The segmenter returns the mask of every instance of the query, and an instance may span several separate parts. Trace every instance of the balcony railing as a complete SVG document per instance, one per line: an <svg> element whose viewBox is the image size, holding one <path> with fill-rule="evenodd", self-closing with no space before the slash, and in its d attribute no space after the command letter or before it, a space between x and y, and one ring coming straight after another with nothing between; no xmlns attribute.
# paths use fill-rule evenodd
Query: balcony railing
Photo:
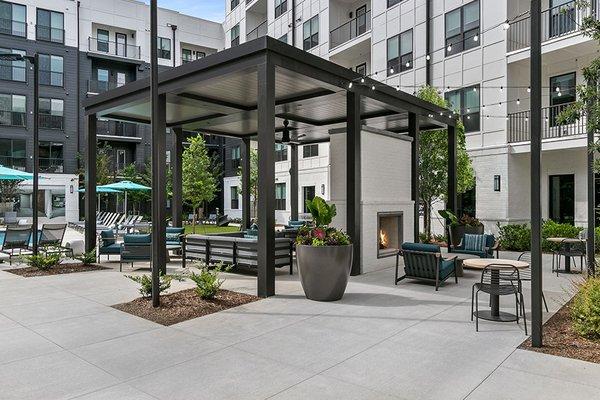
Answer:
<svg viewBox="0 0 600 400"><path fill-rule="evenodd" d="M27 23L19 21L15 21L11 19L4 18L0 18L0 33L3 34L16 36L23 37L27 37Z"/></svg>
<svg viewBox="0 0 600 400"><path fill-rule="evenodd" d="M246 36L246 41L250 41L266 35L267 33L267 21L264 21L254 29L247 33Z"/></svg>
<svg viewBox="0 0 600 400"><path fill-rule="evenodd" d="M140 46L132 45L133 44L118 43L114 41L107 41L99 39L92 37L88 37L88 47L90 52L103 54L114 55L120 57L128 58L133 59L141 59L141 50Z"/></svg>
<svg viewBox="0 0 600 400"><path fill-rule="evenodd" d="M569 124L558 124L557 118L561 111L573 103L564 104L542 108L542 139L547 139L565 137L578 135L582 135L586 133L586 123L585 118L581 118L574 122ZM523 111L515 113L508 114L508 142L510 143L530 141L529 119L530 115L530 111Z"/></svg>
<svg viewBox="0 0 600 400"><path fill-rule="evenodd" d="M600 0L592 0L589 6L582 8L577 7L577 2L573 1L542 11L541 24L542 42L580 31L580 26L584 18L590 16L594 16L598 19L598 10L600 10ZM530 33L530 17L528 16L511 23L508 33L508 52L515 51L529 47L531 42Z"/></svg>
<svg viewBox="0 0 600 400"><path fill-rule="evenodd" d="M64 130L64 116L58 115L53 115L44 113L40 113L39 118L39 124L40 128L60 130Z"/></svg>
<svg viewBox="0 0 600 400"><path fill-rule="evenodd" d="M56 158L40 158L39 161L40 172L49 173L64 173L64 160Z"/></svg>
<svg viewBox="0 0 600 400"><path fill-rule="evenodd" d="M91 94L92 93L97 94L105 92L117 88L123 85L118 83L114 81L104 81L92 80L88 80L88 85L87 92Z"/></svg>
<svg viewBox="0 0 600 400"><path fill-rule="evenodd" d="M36 39L39 40L52 42L57 43L64 43L64 35L65 31L61 28L55 28L47 26L41 25L36 25Z"/></svg>
<svg viewBox="0 0 600 400"><path fill-rule="evenodd" d="M355 38L371 30L371 12L370 10L365 13L360 15L353 19L334 29L330 33L330 49L334 48Z"/></svg>
<svg viewBox="0 0 600 400"><path fill-rule="evenodd" d="M0 125L5 126L11 126L26 127L26 123L27 115L25 112L18 112L14 111L0 110Z"/></svg>
<svg viewBox="0 0 600 400"><path fill-rule="evenodd" d="M133 123L110 120L97 120L97 134L100 135L120 136L129 137L137 137L137 124Z"/></svg>

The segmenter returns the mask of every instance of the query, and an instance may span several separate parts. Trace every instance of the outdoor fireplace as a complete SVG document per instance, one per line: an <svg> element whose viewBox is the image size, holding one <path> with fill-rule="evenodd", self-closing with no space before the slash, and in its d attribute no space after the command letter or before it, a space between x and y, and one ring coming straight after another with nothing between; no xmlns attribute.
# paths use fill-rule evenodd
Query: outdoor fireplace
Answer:
<svg viewBox="0 0 600 400"><path fill-rule="evenodd" d="M380 258L394 256L397 254L403 241L403 233L402 229L403 225L403 212L399 211L400 212L377 212L377 243L378 247L377 252L377 257Z"/></svg>

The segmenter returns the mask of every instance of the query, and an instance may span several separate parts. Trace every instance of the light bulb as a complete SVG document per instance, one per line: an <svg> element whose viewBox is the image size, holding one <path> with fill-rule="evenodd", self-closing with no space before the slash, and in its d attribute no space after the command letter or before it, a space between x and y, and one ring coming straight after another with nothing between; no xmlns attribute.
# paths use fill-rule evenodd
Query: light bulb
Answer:
<svg viewBox="0 0 600 400"><path fill-rule="evenodd" d="M447 50L449 52L453 51L452 50L452 45L448 45Z"/></svg>
<svg viewBox="0 0 600 400"><path fill-rule="evenodd" d="M394 74L394 68L392 68L394 67L390 68L390 73L393 74Z"/></svg>
<svg viewBox="0 0 600 400"><path fill-rule="evenodd" d="M508 21L508 20L503 23L503 28L505 31L509 29L510 27L510 23Z"/></svg>
<svg viewBox="0 0 600 400"><path fill-rule="evenodd" d="M468 108L466 110L468 114L470 112L470 108Z"/></svg>
<svg viewBox="0 0 600 400"><path fill-rule="evenodd" d="M558 92L558 94L557 94L559 97L562 96L562 92Z"/></svg>
<svg viewBox="0 0 600 400"><path fill-rule="evenodd" d="M426 56L426 60L428 60L429 61L431 57L430 56L428 53Z"/></svg>
<svg viewBox="0 0 600 400"><path fill-rule="evenodd" d="M350 82L349 81L348 88L352 88L353 84L354 83Z"/></svg>
<svg viewBox="0 0 600 400"><path fill-rule="evenodd" d="M520 105L520 99L517 99L517 105Z"/></svg>
<svg viewBox="0 0 600 400"><path fill-rule="evenodd" d="M398 91L400 91L400 89L401 89L399 85L396 87L397 92Z"/></svg>
<svg viewBox="0 0 600 400"><path fill-rule="evenodd" d="M531 92L531 88L529 86L527 89L527 93L530 93Z"/></svg>
<svg viewBox="0 0 600 400"><path fill-rule="evenodd" d="M560 88L558 85L555 89L556 92L560 92Z"/></svg>
<svg viewBox="0 0 600 400"><path fill-rule="evenodd" d="M365 81L364 77L362 78L361 79L361 83L365 83Z"/></svg>
<svg viewBox="0 0 600 400"><path fill-rule="evenodd" d="M503 91L503 86L501 86L499 90L500 90L501 94Z"/></svg>
<svg viewBox="0 0 600 400"><path fill-rule="evenodd" d="M479 38L478 35L476 35L473 37L473 41L477 42Z"/></svg>
<svg viewBox="0 0 600 400"><path fill-rule="evenodd" d="M375 90L375 85L372 85L371 89L374 90Z"/></svg>

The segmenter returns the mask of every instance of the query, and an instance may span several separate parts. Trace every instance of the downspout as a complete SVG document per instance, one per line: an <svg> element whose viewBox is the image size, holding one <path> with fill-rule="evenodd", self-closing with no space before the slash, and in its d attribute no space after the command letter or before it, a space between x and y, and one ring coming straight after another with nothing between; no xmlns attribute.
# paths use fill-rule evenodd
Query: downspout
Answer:
<svg viewBox="0 0 600 400"><path fill-rule="evenodd" d="M292 46L296 47L296 31L295 27L296 17L296 0L292 0L292 27Z"/></svg>
<svg viewBox="0 0 600 400"><path fill-rule="evenodd" d="M432 29L431 22L431 0L426 0L426 85L432 85L431 57L431 33Z"/></svg>
<svg viewBox="0 0 600 400"><path fill-rule="evenodd" d="M76 143L77 152L80 153L80 134L81 118L80 109L81 105L80 101L81 93L81 84L80 80L81 76L80 63L80 8L80 1L77 1L77 49L76 53L77 83L77 91L76 95L77 109L78 110ZM78 169L80 166L78 164Z"/></svg>
<svg viewBox="0 0 600 400"><path fill-rule="evenodd" d="M172 34L173 50L173 59L172 66L175 67L176 67L176 41L175 43L177 26L172 24L170 26L172 30Z"/></svg>

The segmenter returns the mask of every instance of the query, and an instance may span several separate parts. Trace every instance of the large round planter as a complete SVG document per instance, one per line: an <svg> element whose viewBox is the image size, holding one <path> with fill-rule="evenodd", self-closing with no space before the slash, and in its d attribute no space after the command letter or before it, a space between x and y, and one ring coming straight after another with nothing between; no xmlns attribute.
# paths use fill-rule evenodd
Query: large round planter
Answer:
<svg viewBox="0 0 600 400"><path fill-rule="evenodd" d="M319 301L333 301L341 299L345 291L350 273L353 259L353 249L352 245L337 246L317 246L297 245L296 250L298 267L301 283L306 296L309 299Z"/></svg>

